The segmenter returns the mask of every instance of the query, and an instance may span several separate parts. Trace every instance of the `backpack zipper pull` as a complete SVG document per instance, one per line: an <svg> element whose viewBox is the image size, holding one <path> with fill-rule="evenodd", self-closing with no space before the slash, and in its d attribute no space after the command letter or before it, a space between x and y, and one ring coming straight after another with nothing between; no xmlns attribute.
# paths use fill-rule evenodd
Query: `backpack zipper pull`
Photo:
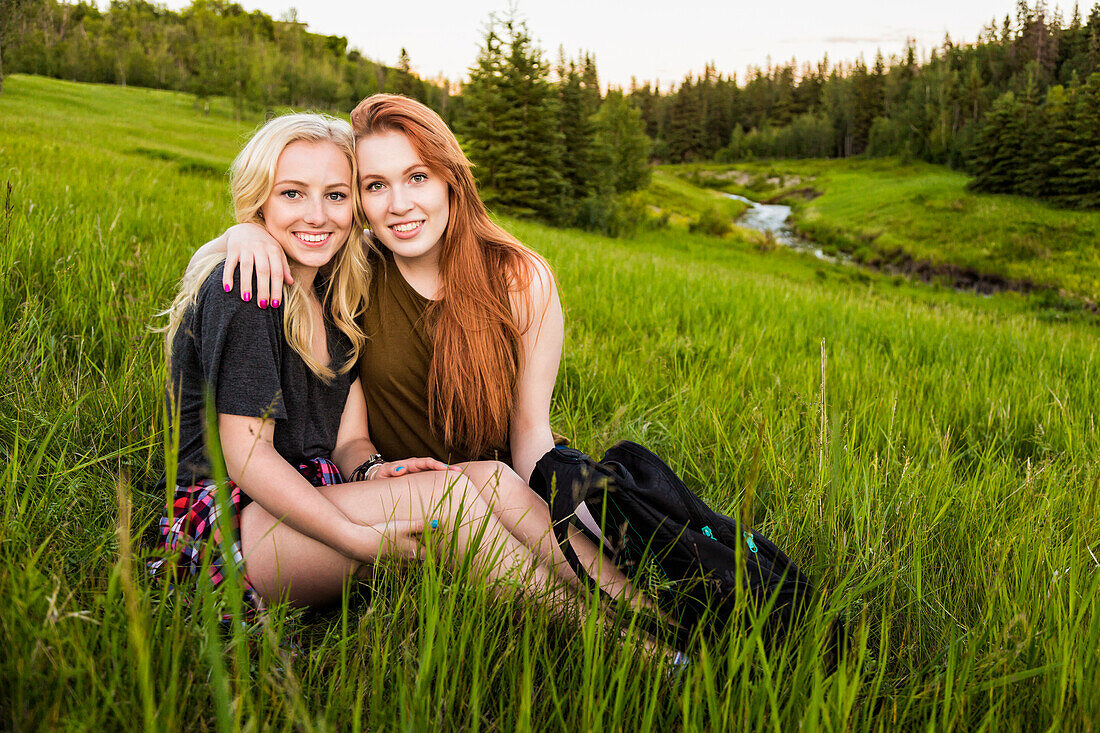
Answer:
<svg viewBox="0 0 1100 733"><path fill-rule="evenodd" d="M743 531L743 535L750 550L754 554L758 553L758 548L754 541L754 536L752 532L748 531Z"/></svg>

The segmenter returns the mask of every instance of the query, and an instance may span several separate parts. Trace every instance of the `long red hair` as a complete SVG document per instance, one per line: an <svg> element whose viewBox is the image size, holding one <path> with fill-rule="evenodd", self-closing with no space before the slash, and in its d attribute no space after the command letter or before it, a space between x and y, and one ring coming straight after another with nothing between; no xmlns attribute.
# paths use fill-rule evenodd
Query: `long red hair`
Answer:
<svg viewBox="0 0 1100 733"><path fill-rule="evenodd" d="M449 189L449 216L440 251L440 291L427 312L434 347L428 378L428 406L433 429L441 432L446 445L463 448L476 457L507 443L519 367L520 336L531 324L518 324L511 307L511 296L527 299L522 310L530 314L529 288L532 275L532 262L542 259L489 219L476 187L470 163L450 129L436 113L418 101L398 95L375 94L362 101L350 115L357 140L375 133L396 132L404 134L423 163L447 182Z"/></svg>

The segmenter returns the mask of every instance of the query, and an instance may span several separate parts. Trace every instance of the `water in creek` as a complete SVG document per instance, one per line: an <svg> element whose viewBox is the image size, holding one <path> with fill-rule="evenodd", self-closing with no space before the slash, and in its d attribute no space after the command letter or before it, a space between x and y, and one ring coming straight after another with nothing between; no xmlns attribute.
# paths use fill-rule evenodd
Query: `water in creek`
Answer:
<svg viewBox="0 0 1100 733"><path fill-rule="evenodd" d="M787 223L791 213L791 206L776 204L763 204L739 195L725 193L726 197L747 203L751 207L740 216L736 223L742 227L765 233L771 233L777 243L797 250L809 252L819 259L830 262L837 262L838 258L825 254L815 243L797 235Z"/></svg>

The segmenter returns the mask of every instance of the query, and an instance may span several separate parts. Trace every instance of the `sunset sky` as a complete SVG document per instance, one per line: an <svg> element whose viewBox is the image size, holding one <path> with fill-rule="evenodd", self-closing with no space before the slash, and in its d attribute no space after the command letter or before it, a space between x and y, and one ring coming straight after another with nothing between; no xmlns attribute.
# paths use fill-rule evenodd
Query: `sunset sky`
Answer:
<svg viewBox="0 0 1100 733"><path fill-rule="evenodd" d="M984 25L1015 12L1015 0L926 0L920 3L883 2L879 0L840 0L833 2L786 0L780 3L647 0L618 1L584 0L555 0L551 2L520 2L516 4L537 43L555 59L560 45L571 55L585 49L594 53L604 84L627 86L632 75L641 80L659 80L663 88L713 61L720 72L743 75L748 66L792 59L818 61L826 52L831 60L854 60L862 53L869 62L879 48L887 56L901 51L908 36L925 52L942 43L946 32L957 42L973 42ZM313 32L345 36L368 57L392 66L404 46L408 50L415 71L425 77L443 76L461 81L475 60L484 25L490 13L507 11L507 0L425 1L408 3L337 0L295 4L292 0L239 0L247 10L260 9L278 19L292 6ZM167 6L178 9L187 5L190 0L171 0ZM1073 14L1073 4L1061 8L1067 17ZM1081 5L1086 16L1091 5Z"/></svg>

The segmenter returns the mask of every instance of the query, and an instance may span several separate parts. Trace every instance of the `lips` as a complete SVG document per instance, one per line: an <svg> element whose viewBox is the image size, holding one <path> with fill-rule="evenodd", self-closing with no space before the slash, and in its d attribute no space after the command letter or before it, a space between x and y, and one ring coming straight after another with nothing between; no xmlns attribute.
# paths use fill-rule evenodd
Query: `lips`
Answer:
<svg viewBox="0 0 1100 733"><path fill-rule="evenodd" d="M293 232L296 239L307 247L316 248L323 247L328 241L333 234L330 232Z"/></svg>
<svg viewBox="0 0 1100 733"><path fill-rule="evenodd" d="M388 226L395 236L401 239L406 239L416 236L424 224L424 220L418 220L414 221L402 222Z"/></svg>

